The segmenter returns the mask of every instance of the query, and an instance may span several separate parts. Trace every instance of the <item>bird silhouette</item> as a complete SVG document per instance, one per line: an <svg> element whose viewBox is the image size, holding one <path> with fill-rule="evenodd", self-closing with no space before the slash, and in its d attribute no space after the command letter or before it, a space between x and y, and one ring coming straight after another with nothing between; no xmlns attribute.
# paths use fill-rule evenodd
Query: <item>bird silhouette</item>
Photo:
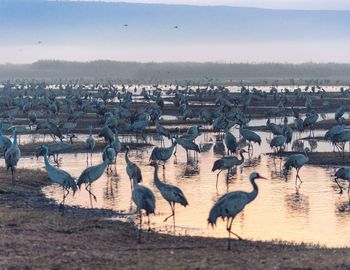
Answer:
<svg viewBox="0 0 350 270"><path fill-rule="evenodd" d="M243 240L242 238L231 230L233 221L237 214L238 214L244 209L246 205L253 201L258 195L258 187L254 180L259 179L267 179L255 172L250 175L249 179L253 187L253 192L235 191L227 193L220 198L218 200L211 209L209 214L208 221L212 226L216 225L217 219L220 217L227 220L226 230L228 231L228 248L230 251L231 247L230 243L231 241L231 234L235 235L239 240Z"/></svg>

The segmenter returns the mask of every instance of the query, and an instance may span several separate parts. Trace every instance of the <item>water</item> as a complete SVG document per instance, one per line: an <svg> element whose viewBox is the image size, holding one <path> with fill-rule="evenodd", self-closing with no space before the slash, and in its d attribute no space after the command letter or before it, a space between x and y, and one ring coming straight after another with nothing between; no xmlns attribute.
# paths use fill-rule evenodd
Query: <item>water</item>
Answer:
<svg viewBox="0 0 350 270"><path fill-rule="evenodd" d="M262 140L262 146L254 145L254 155L246 160L241 168L237 169L236 173L226 185L226 172L222 172L219 178L218 192L215 187L216 181L216 173L211 172L212 165L219 156L214 154L213 147L207 152L200 154L199 163L195 165L187 165L185 153L179 146L176 161L173 157L166 163L165 178L160 167L160 178L181 188L189 201L189 207L176 206L176 234L183 235L194 235L220 237L228 237L225 228L226 223L219 219L215 230L207 225L207 219L210 208L219 197L228 191L240 190L251 191L251 186L248 179L250 172L257 171L269 180L258 180L259 196L234 220L233 231L245 238L255 240L280 240L320 244L332 247L350 246L350 212L347 206L348 199L347 194L341 195L337 194L338 190L336 184L331 180L335 168L331 168L307 165L299 172L303 182L298 191L295 186L295 171L291 172L287 181L282 177L280 169L283 165L283 160L263 155L270 150L265 140L270 137L267 133L261 132ZM97 202L93 202L93 207L100 208L106 208L129 213L131 206L135 209L131 201L131 195L130 182L125 170L126 165L123 153L118 155L118 162L116 168L117 173L110 176L104 174L102 178L95 182L92 187L92 191L97 197ZM164 218L170 215L170 208L153 183L153 168L148 165L152 147L130 152L130 159L138 164L142 171L144 180L143 185L152 189L156 197L156 215L151 217L151 226L157 230L173 234L171 219L164 223ZM61 168L78 178L82 170L87 167L86 154L61 154ZM67 204L85 207L91 207L88 193L83 187L74 197L70 195L67 199ZM44 168L43 158L36 159L28 157L20 160L19 167L28 168ZM42 190L48 197L60 201L62 197L62 189L55 185L49 185ZM213 134L199 136L196 143L215 143ZM332 151L332 147L327 142L318 142L318 151ZM101 154L94 154L91 161L95 165L102 161ZM325 131L316 131L314 135L322 135ZM129 218L136 218L133 214ZM237 129L232 131L237 134Z"/></svg>

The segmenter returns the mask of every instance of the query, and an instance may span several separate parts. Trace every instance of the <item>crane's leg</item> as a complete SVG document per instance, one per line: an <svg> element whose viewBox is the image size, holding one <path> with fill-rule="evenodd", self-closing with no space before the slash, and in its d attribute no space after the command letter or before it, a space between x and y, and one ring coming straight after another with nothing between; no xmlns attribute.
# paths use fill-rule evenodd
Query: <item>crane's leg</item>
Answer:
<svg viewBox="0 0 350 270"><path fill-rule="evenodd" d="M231 220L227 229L229 232L229 233L234 235L241 241L244 239L242 238L237 234L233 232L232 233L231 227L232 229L232 225L234 218L235 217L231 217Z"/></svg>
<svg viewBox="0 0 350 270"><path fill-rule="evenodd" d="M340 189L339 195L340 194L344 193L343 192L343 187L339 184L337 176L334 180L336 184L337 184ZM350 186L350 181L349 184Z"/></svg>
<svg viewBox="0 0 350 270"><path fill-rule="evenodd" d="M231 250L231 234L229 228L229 222L230 218L227 218L226 230L228 231L228 250Z"/></svg>
<svg viewBox="0 0 350 270"><path fill-rule="evenodd" d="M169 218L174 216L174 211L173 207L172 202L169 202L169 204L171 208L172 214L165 218L163 222L166 222Z"/></svg>
<svg viewBox="0 0 350 270"><path fill-rule="evenodd" d="M217 175L216 186L216 190L218 186L218 180L219 176L222 171L221 169Z"/></svg>
<svg viewBox="0 0 350 270"><path fill-rule="evenodd" d="M141 244L141 239L142 225L142 214L140 209L139 211L139 220L140 218L139 228L138 243Z"/></svg>
<svg viewBox="0 0 350 270"><path fill-rule="evenodd" d="M349 181L348 192L349 203L350 205L350 183Z"/></svg>
<svg viewBox="0 0 350 270"><path fill-rule="evenodd" d="M173 202L173 219L174 233L175 235L175 202Z"/></svg>
<svg viewBox="0 0 350 270"><path fill-rule="evenodd" d="M148 225L148 232L152 231L151 230L150 221L150 215L149 214L147 215L148 219L148 223L147 221Z"/></svg>
<svg viewBox="0 0 350 270"><path fill-rule="evenodd" d="M14 167L11 167L12 181L12 185L15 185L15 174L14 169L15 171Z"/></svg>

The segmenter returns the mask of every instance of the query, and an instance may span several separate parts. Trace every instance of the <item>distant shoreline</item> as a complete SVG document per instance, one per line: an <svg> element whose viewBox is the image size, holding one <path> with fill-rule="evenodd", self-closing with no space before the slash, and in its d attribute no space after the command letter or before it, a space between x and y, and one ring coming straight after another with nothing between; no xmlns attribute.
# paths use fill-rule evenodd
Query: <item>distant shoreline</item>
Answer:
<svg viewBox="0 0 350 270"><path fill-rule="evenodd" d="M165 83L169 84L210 85L254 85L259 86L280 85L319 85L324 86L328 85L341 86L345 86L350 84L350 63L303 63L299 64L283 63L231 63L227 64L210 62L206 63L184 62L151 62L145 63L102 60L87 62L78 62L51 60L43 60L28 64L0 64L0 81L24 79L28 80L33 79L48 81L53 81L58 80L62 82L73 80L92 82L110 82L144 84L154 84Z"/></svg>

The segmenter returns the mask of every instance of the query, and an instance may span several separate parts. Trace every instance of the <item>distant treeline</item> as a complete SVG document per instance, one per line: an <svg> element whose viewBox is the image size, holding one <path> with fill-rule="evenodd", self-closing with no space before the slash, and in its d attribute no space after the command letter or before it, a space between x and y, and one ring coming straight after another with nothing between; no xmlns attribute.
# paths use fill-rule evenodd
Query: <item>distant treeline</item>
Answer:
<svg viewBox="0 0 350 270"><path fill-rule="evenodd" d="M329 63L325 64L306 63L302 64L285 64L275 63L253 64L237 63L233 64L213 63L146 63L126 62L108 61L74 62L44 60L29 64L6 64L0 65L0 81L21 79L55 81L106 82L135 83L177 83L204 84L208 83L213 84L240 84L241 82L255 84L318 84L322 85L331 84L343 84L348 85L350 81L350 64Z"/></svg>

